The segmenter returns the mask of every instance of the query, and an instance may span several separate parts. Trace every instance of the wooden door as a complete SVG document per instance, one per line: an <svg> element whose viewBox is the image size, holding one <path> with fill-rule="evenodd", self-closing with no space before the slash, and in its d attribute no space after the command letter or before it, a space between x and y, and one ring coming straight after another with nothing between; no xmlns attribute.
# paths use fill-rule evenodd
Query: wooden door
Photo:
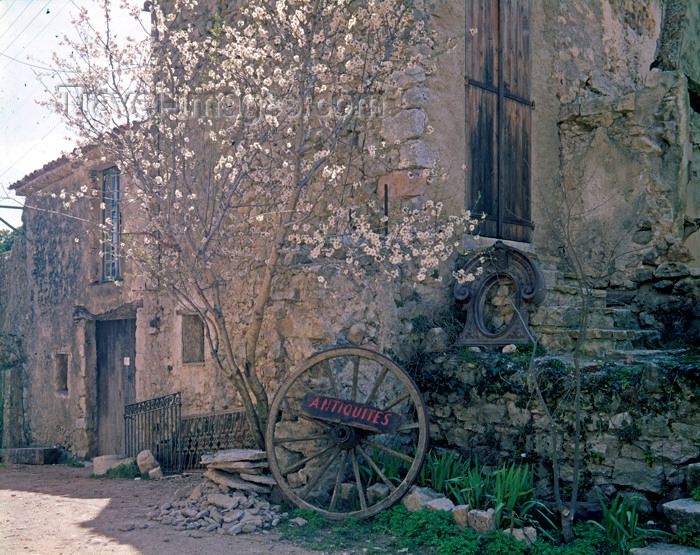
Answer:
<svg viewBox="0 0 700 555"><path fill-rule="evenodd" d="M531 115L530 86L530 0L467 0L465 85L466 89L466 126L467 208L487 215L480 228L481 235L528 242L531 236L530 205L530 127Z"/></svg>
<svg viewBox="0 0 700 555"><path fill-rule="evenodd" d="M98 455L120 454L125 452L124 437L124 422L123 417L125 405L135 402L135 342L136 320L132 319L96 321L97 386Z"/></svg>

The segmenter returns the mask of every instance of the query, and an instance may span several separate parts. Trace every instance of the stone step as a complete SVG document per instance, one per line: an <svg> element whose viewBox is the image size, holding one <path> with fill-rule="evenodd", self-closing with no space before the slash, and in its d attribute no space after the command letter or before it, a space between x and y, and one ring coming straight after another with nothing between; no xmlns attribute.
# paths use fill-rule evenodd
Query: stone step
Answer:
<svg viewBox="0 0 700 555"><path fill-rule="evenodd" d="M612 350L607 352L606 355L609 360L622 361L631 359L635 362L645 362L658 360L662 358L668 358L669 355L674 356L679 356L686 352L684 349L665 350L647 349L636 349L632 350Z"/></svg>
<svg viewBox="0 0 700 555"><path fill-rule="evenodd" d="M683 498L663 504L662 508L665 515L671 524L680 527L686 527L691 531L700 535L700 501L696 501L692 498Z"/></svg>
<svg viewBox="0 0 700 555"><path fill-rule="evenodd" d="M586 340L584 346L584 353L588 356L601 356L610 351L632 351L659 343L659 333L653 330L607 329L591 328L586 331ZM545 348L555 350L570 350L574 348L579 334L578 329L569 329L558 327L542 327L540 331L543 338L542 343Z"/></svg>
<svg viewBox="0 0 700 555"><path fill-rule="evenodd" d="M49 447L21 447L17 448L0 449L0 459L6 463L17 464L39 465L54 464L58 462L60 454L57 448Z"/></svg>
<svg viewBox="0 0 700 555"><path fill-rule="evenodd" d="M672 544L662 543L655 543L643 548L631 548L628 555L700 555L700 549Z"/></svg>
<svg viewBox="0 0 700 555"><path fill-rule="evenodd" d="M537 326L544 325L550 327L558 327L570 329L574 329L578 326L580 318L578 307L556 306L547 306L537 311L530 319L531 324ZM610 329L618 327L615 323L615 315L607 309L603 310L597 310L589 313L588 317L589 327L596 328Z"/></svg>

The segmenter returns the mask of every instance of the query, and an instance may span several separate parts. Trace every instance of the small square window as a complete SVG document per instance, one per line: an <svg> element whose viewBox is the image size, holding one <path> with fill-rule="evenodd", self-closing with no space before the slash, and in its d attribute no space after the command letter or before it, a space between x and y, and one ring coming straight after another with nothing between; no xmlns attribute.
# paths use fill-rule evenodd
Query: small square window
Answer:
<svg viewBox="0 0 700 555"><path fill-rule="evenodd" d="M197 315L182 315L182 359L183 363L204 363L204 324L201 318Z"/></svg>
<svg viewBox="0 0 700 555"><path fill-rule="evenodd" d="M64 353L57 353L54 355L55 371L55 388L57 392L66 393L68 390L68 377L69 355Z"/></svg>

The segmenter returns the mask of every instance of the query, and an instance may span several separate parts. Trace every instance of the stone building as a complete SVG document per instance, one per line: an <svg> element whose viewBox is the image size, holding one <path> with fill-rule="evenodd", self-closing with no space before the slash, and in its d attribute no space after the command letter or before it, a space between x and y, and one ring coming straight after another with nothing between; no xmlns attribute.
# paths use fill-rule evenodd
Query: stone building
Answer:
<svg viewBox="0 0 700 555"><path fill-rule="evenodd" d="M546 286L545 302L529 317L548 349L569 350L576 335L579 276L565 264L562 252L574 247L591 285L593 305L586 350L600 357L609 351L654 347L664 337L697 340L700 299L700 217L700 31L700 4L695 0L520 0L511 2L430 0L421 8L441 36L457 37L457 47L440 56L437 70L428 75L420 69L398 76L386 93L385 114L377 132L394 145L391 170L377 181L377 194L395 204L425 193L425 183L414 177L416 170L435 169L443 175L442 192L456 203L488 213L478 240L469 239L468 246L489 246L499 239L536 261ZM116 255L117 227L106 241L95 227L119 207L115 199L127 183L93 151L80 160L58 159L13 185L15 192L42 211L24 211L25 235L0 262L1 347L5 379L3 445L59 444L84 457L122 451L122 407L128 403L182 390L184 413L220 412L235 405L233 386L216 372L204 347L201 321L130 274ZM274 294L261 345L263 382L273 385L318 348L350 343L371 345L401 360L410 346L425 340L412 332L417 317L451 306L452 293L448 284L420 285L419 295L403 290L388 295L378 283L357 284L330 275L332 297L305 276L296 276ZM509 344L513 311L487 323L484 343ZM242 286L229 299L233 323L246 309L248 269L241 269ZM71 206L75 218L60 217L61 191L77 191L84 186L89 196ZM498 308L501 291L483 290L484 303ZM225 16L227 9L212 1L203 5Z"/></svg>

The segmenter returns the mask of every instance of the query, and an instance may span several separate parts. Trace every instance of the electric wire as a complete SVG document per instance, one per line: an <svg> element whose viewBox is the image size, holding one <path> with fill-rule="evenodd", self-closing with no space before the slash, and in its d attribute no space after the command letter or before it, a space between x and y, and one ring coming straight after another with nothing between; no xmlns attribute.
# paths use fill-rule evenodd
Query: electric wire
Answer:
<svg viewBox="0 0 700 555"><path fill-rule="evenodd" d="M18 0L13 0L2 15L0 15L0 20L5 17L6 14L9 13L12 8L16 2Z"/></svg>
<svg viewBox="0 0 700 555"><path fill-rule="evenodd" d="M15 54L15 56L19 56L23 51L35 41L39 38L39 37L46 29L60 14L69 4L65 3L61 8L56 11L51 19L38 33ZM6 55L7 49L0 54L5 56L11 60L18 61L17 59ZM0 70L0 74L9 66L11 62L7 62Z"/></svg>
<svg viewBox="0 0 700 555"><path fill-rule="evenodd" d="M2 39L8 31L10 31L16 22L24 13L31 5L31 3L27 1L27 4L17 17L12 21L1 35L0 33L0 39Z"/></svg>
<svg viewBox="0 0 700 555"><path fill-rule="evenodd" d="M50 0L42 7L42 8L27 24L13 40L7 45L3 51L3 53L7 52L9 49L29 27L36 19L40 15L44 13L47 7L50 4Z"/></svg>

